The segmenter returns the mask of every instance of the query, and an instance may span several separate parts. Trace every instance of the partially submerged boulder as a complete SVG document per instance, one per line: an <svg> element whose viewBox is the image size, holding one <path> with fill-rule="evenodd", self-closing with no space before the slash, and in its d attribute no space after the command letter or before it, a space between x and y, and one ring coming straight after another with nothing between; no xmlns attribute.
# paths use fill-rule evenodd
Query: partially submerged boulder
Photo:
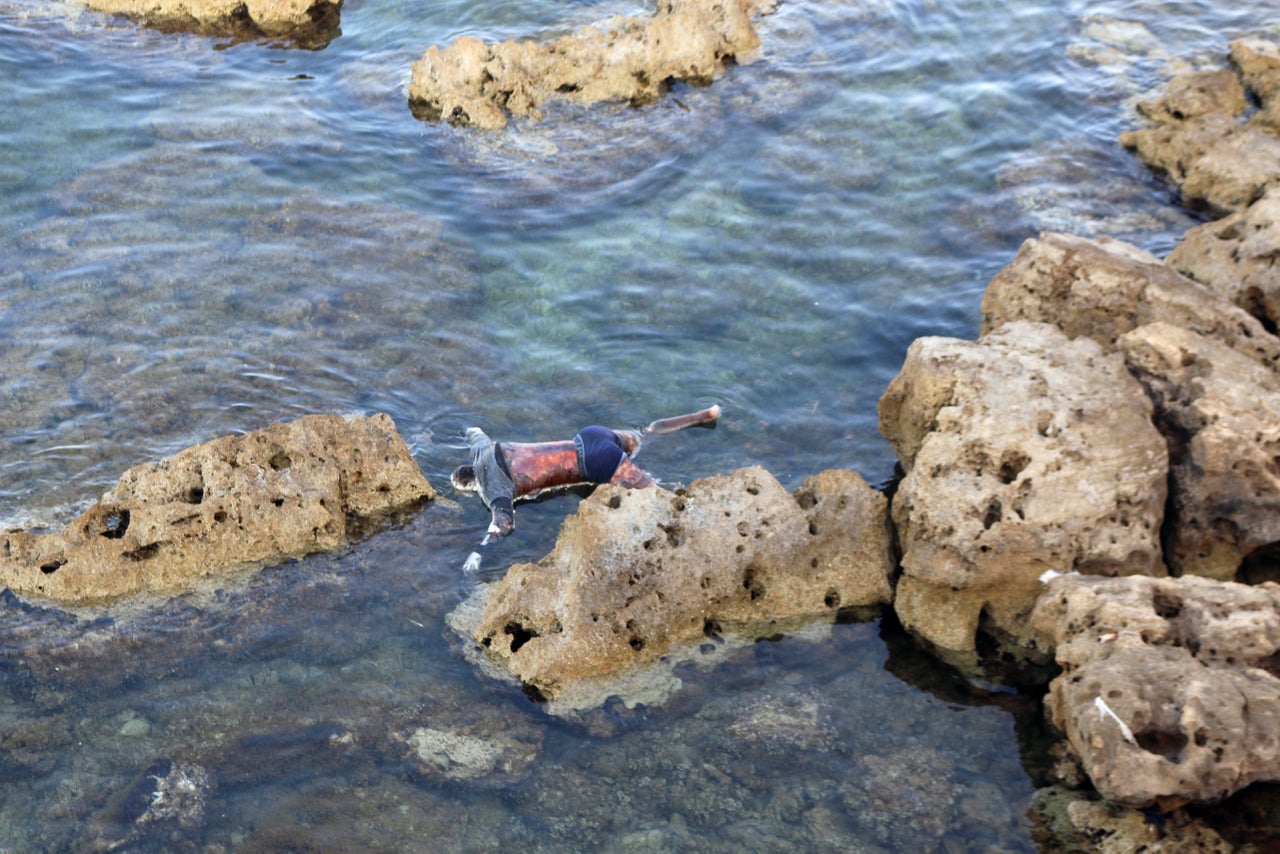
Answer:
<svg viewBox="0 0 1280 854"><path fill-rule="evenodd" d="M321 47L338 34L338 20L341 0L84 0L86 6L94 11L121 15L160 29L239 37L269 37L295 41L305 47Z"/></svg>
<svg viewBox="0 0 1280 854"><path fill-rule="evenodd" d="M1280 376L1273 366L1259 363L1213 337L1167 323L1145 325L1123 336L1119 343L1131 372L1138 377L1156 406L1156 419L1170 443L1171 489L1165 551L1167 563L1180 574L1190 573L1222 580L1280 578Z"/></svg>
<svg viewBox="0 0 1280 854"><path fill-rule="evenodd" d="M893 514L903 555L894 606L905 627L931 644L948 662L966 669L976 666L979 629L1005 645L1007 656L1038 665L1049 657L1025 626L1046 570L1106 575L1165 574L1159 540L1166 491L1167 457L1164 441L1151 422L1151 404L1118 355L1083 337L1071 341L1055 326L1012 321L974 342L942 338L918 338L880 403L880 429L896 450L906 472L893 499Z"/></svg>
<svg viewBox="0 0 1280 854"><path fill-rule="evenodd" d="M1249 109L1242 85L1232 74L1219 71L1190 72L1175 77L1161 96L1140 106L1140 111L1154 122L1154 126L1122 133L1120 143L1135 152L1144 163L1168 177L1180 190L1183 203L1222 214L1244 208L1262 196L1263 192L1280 180L1280 140L1268 130L1266 122L1246 122L1240 117ZM1250 78L1258 82L1272 79L1260 72Z"/></svg>
<svg viewBox="0 0 1280 854"><path fill-rule="evenodd" d="M1280 779L1280 680L1276 676L1280 654L1280 585L1251 586L1191 577L1168 579L1133 577L1112 579L1066 576L1052 580L1037 605L1033 622L1053 642L1062 674L1053 681L1046 701L1054 723L1064 731L1099 793L1110 800L1132 806L1160 805L1170 808L1191 801L1216 801L1255 781Z"/></svg>
<svg viewBox="0 0 1280 854"><path fill-rule="evenodd" d="M480 587L455 626L466 632L487 657L544 697L568 709L589 708L622 691L611 680L656 661L684 646L714 643L723 635L769 636L815 620L832 621L844 608L873 608L890 601L892 564L885 498L850 470L831 470L807 479L792 496L765 469L754 467L696 481L675 493L660 489L629 490L603 485L563 525L555 548L536 564L515 564L500 581Z"/></svg>
<svg viewBox="0 0 1280 854"><path fill-rule="evenodd" d="M729 65L754 62L760 43L751 17L773 11L773 0L663 0L649 19L615 17L542 45L529 41L508 41L490 45L474 37L460 37L443 50L433 44L413 66L408 96L415 113L424 118L489 129L504 128L507 114L538 117L541 106L554 99L586 105L604 101L621 101L639 105L656 101L675 80L704 86L721 77Z"/></svg>
<svg viewBox="0 0 1280 854"><path fill-rule="evenodd" d="M127 470L116 486L60 532L44 533L20 530L0 534L0 584L17 592L74 604L103 602L144 591L176 594L198 580L234 567L262 565L340 547L364 527L435 496L387 414L370 416L311 415L239 436L227 436L194 446L165 459Z"/></svg>

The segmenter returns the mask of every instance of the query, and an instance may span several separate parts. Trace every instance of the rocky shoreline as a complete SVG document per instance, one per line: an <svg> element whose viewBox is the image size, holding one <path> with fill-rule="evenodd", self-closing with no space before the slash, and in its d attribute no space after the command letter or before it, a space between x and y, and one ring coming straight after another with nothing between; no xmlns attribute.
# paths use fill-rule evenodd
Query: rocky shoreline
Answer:
<svg viewBox="0 0 1280 854"><path fill-rule="evenodd" d="M979 340L920 339L880 403L881 427L904 467L890 504L898 566L845 556L823 564L849 580L897 575L891 604L902 623L923 644L962 672L1048 686L1046 709L1063 737L1061 780L1077 767L1112 806L1164 811L1221 800L1254 782L1280 779L1280 584L1280 513L1280 343L1271 306L1277 301L1271 189L1280 176L1271 110L1280 74L1280 51L1271 43L1249 38L1230 45L1236 73L1184 73L1142 111L1156 126L1124 135L1123 143L1177 184L1186 201L1227 216L1191 231L1167 262L1121 241L1047 233L1028 241L986 290ZM711 558L686 527L653 559L654 532L674 530L611 489L601 489L565 525L555 551L537 565L518 566L479 594L478 614L455 622L488 658L549 697L626 666L597 654L613 639L630 642L621 659L660 659L697 634L699 620L677 606L718 585L701 567L721 566L757 609L735 625L757 638L793 613L788 597L772 598L757 561ZM702 481L659 501L726 520L702 529L724 548L734 541L734 523L758 538L763 531L802 579L812 543L804 536L791 539L732 501L741 472ZM643 623L614 617L645 596L656 597L666 628L686 626L655 646L652 611ZM629 588L637 595L593 610L580 606ZM716 638L724 626L709 615L701 633ZM651 566L676 587L653 590ZM799 509L814 506L804 486L792 498ZM1262 106L1245 116L1246 88ZM1087 824L1089 809L1063 807ZM846 602L828 599L830 620ZM867 543L866 530L844 522ZM1185 834L1216 834L1196 826Z"/></svg>
<svg viewBox="0 0 1280 854"><path fill-rule="evenodd" d="M743 469L672 492L599 489L565 524L555 549L538 563L513 566L502 581L482 586L451 622L491 673L505 674L568 713L628 694L627 678L681 656L710 658L726 638L754 639L887 606L920 643L961 672L1045 689L1045 711L1061 734L1058 788L1041 799L1045 826L1067 820L1079 835L1144 834L1152 827L1136 808L1177 817L1167 836L1213 847L1212 831L1185 820L1184 806L1217 802L1256 782L1280 779L1280 584L1280 337L1280 228L1280 47L1258 38L1231 43L1232 70L1183 74L1140 110L1153 126L1124 134L1120 142L1178 187L1183 203L1219 218L1191 230L1165 261L1121 241L1048 233L1027 241L987 288L978 340L920 338L880 403L881 428L901 461L903 476L886 497L850 471L822 471L790 495L765 470ZM367 445L346 434L360 419L314 416L234 440L220 440L125 474L119 486L58 534L4 533L0 577L13 592L75 604L106 601L146 590L173 593L219 568L257 565L337 547L366 525L414 507L433 494L385 416L374 416ZM436 729L417 720L397 737L426 774L466 780L524 772L537 755L537 739L523 739L504 754L481 732ZM714 80L730 52L713 53L714 68L685 79ZM668 677L658 694L639 692L637 702L651 702L678 687ZM363 462L380 458L395 474L375 477ZM176 766L155 780L197 778L201 775ZM286 538L267 504L279 510L298 536ZM439 116L467 120L441 101ZM508 93L494 101L517 113ZM506 119L485 107L495 128ZM559 97L581 90L559 83Z"/></svg>

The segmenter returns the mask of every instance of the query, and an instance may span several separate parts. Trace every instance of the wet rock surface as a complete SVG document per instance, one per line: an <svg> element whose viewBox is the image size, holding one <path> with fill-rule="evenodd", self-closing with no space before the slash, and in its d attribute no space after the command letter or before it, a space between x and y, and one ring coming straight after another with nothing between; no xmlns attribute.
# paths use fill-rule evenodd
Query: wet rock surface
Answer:
<svg viewBox="0 0 1280 854"><path fill-rule="evenodd" d="M1055 723L1065 733L1098 791L1107 799L1126 805L1174 808L1190 801L1218 801L1252 782L1280 777L1280 681L1275 674L1280 641L1280 586L1268 583L1257 587L1197 578L1157 579L1138 577L1110 579L1069 576L1052 580L1035 611L1036 627L1052 638L1062 674L1052 681L1046 703Z"/></svg>
<svg viewBox="0 0 1280 854"><path fill-rule="evenodd" d="M341 0L82 0L89 9L99 12L121 15L149 26L168 31L182 31L239 38L275 38L307 48L321 48L337 35Z"/></svg>
<svg viewBox="0 0 1280 854"><path fill-rule="evenodd" d="M490 45L474 37L461 37L443 50L434 45L413 65L409 91L410 103L423 118L493 130L507 126L507 114L536 117L546 101L565 100L584 105L605 101L622 101L634 104L651 103L663 95L673 80L705 85L721 77L729 65L751 63L756 57L760 42L751 18L774 9L769 0L733 0L715 3L704 0L665 0L649 19L616 17L542 45L529 41L508 41Z"/></svg>
<svg viewBox="0 0 1280 854"><path fill-rule="evenodd" d="M1269 129L1271 107L1258 114L1259 120L1244 118L1250 106L1245 94L1245 84L1260 98L1264 92L1270 101L1274 93L1274 45L1263 48L1264 42L1252 41L1246 44L1233 43L1233 59L1248 69L1243 85L1236 75L1226 70L1191 72L1177 76L1160 97L1144 102L1139 109L1154 126L1122 133L1120 143L1133 150L1142 161L1163 174L1179 189L1183 203L1193 207L1202 207L1217 215L1239 210L1259 199L1280 177L1280 140Z"/></svg>
<svg viewBox="0 0 1280 854"><path fill-rule="evenodd" d="M937 338L917 339L880 404L881 427L907 470L893 499L893 516L902 552L902 572L895 595L895 610L905 626L933 645L948 660L965 667L975 666L979 631L1009 640L1009 655L1040 663L1047 655L1024 625L1040 589L1040 576L1048 570L1103 574L1165 574L1158 538L1164 511L1167 456L1163 440L1150 421L1152 406L1119 358L1088 338L1069 339L1055 326L1013 321L974 342Z"/></svg>
<svg viewBox="0 0 1280 854"><path fill-rule="evenodd" d="M765 470L757 467L696 481L678 492L600 487L563 525L554 550L536 564L513 565L501 581L480 588L454 624L478 644L483 653L544 697L574 708L590 708L620 690L608 678L652 664L681 646L714 646L722 635L769 636L817 619L831 620L848 608L874 608L890 600L892 564L884 498L852 471L833 470L808 478L792 496Z"/></svg>
<svg viewBox="0 0 1280 854"><path fill-rule="evenodd" d="M173 851L199 851L199 832L210 795L216 784L208 770L199 764L160 759L150 765L126 786L111 796L105 805L90 817L80 841L85 850L106 851L155 846Z"/></svg>
<svg viewBox="0 0 1280 854"><path fill-rule="evenodd" d="M366 527L435 496L387 415L371 416L312 415L238 436L219 438L123 473L117 486L58 533L11 531L0 535L0 582L15 592L76 604L103 602L139 592L176 593L200 579L237 567L265 564L340 547Z"/></svg>
<svg viewBox="0 0 1280 854"><path fill-rule="evenodd" d="M1029 814L1035 826L1033 835L1043 848L1064 854L1180 854L1184 852L1201 852L1205 854L1230 854L1240 849L1204 823L1187 819L1167 820L1161 814L1122 806L1101 800L1091 794L1055 786L1039 790Z"/></svg>

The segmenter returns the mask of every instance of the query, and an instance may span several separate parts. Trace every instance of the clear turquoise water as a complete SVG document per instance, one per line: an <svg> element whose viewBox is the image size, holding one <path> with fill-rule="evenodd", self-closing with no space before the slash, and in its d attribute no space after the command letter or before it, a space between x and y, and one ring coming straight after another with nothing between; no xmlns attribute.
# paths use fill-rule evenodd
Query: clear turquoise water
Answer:
<svg viewBox="0 0 1280 854"><path fill-rule="evenodd" d="M641 3L347 2L338 39L317 52L154 32L57 3L0 0L0 518L8 525L61 525L130 466L205 439L313 411L388 411L437 487L462 458L457 431L472 423L506 439L565 438L587 422L629 425L719 401L726 410L720 430L653 443L641 459L656 476L674 483L759 462L790 486L823 467L854 467L874 484L890 479L895 461L876 429L876 402L918 335L974 336L981 290L1024 239L1043 229L1118 236L1163 254L1192 221L1114 139L1135 120L1131 103L1185 65L1222 63L1229 38L1263 31L1276 10L1269 2L790 2L760 25L766 56L705 90L680 87L654 107L563 110L490 136L416 122L404 101L410 61L463 32L490 39L550 36ZM141 833L139 850L491 848L661 850L901 849L908 846L1029 850L1036 698L967 689L878 623L838 625L824 642L789 638L739 653L714 671L685 674L685 689L662 709L609 708L579 722L554 721L510 686L488 682L465 664L444 619L477 580L460 571L486 520L482 507L434 508L345 552L268 569L193 598L72 615L7 598L0 607L0 850L91 850L123 837L156 762L203 767L213 781L197 821ZM388 734L425 723L475 734L517 733L536 756L521 779L440 782L406 766ZM518 536L487 553L485 579L548 550L571 499L522 508Z"/></svg>

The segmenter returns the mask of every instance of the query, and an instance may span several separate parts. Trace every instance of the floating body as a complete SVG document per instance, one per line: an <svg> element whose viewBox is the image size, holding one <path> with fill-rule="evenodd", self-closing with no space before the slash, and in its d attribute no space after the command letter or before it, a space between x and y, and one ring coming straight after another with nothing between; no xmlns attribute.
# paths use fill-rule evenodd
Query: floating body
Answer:
<svg viewBox="0 0 1280 854"><path fill-rule="evenodd" d="M470 448L471 464L460 466L452 475L453 485L460 490L477 492L493 514L485 541L509 534L514 527L514 501L534 497L546 490L591 484L611 483L629 488L643 488L656 485L655 481L635 464L633 459L646 435L665 435L696 426L714 428L721 412L718 405L697 412L654 421L642 431L612 429L596 425L583 428L572 440L535 443L495 442L477 427L467 428L466 438Z"/></svg>

